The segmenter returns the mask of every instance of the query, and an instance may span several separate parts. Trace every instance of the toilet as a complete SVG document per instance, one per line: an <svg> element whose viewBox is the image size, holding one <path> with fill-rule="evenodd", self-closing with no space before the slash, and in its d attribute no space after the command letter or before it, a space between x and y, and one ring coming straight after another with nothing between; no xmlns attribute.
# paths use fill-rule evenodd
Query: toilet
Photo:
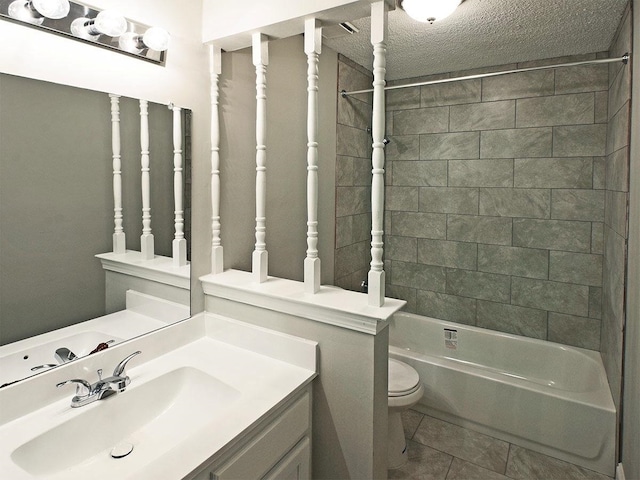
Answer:
<svg viewBox="0 0 640 480"><path fill-rule="evenodd" d="M416 404L421 398L424 392L424 388L416 370L409 365L389 357L388 365L388 469L400 468L407 460L407 447L401 417L401 413Z"/></svg>

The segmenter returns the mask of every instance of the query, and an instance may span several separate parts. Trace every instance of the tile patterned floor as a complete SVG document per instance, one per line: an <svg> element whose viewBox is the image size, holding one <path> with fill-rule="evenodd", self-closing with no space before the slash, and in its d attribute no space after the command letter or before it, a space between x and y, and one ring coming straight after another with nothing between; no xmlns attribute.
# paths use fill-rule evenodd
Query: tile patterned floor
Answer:
<svg viewBox="0 0 640 480"><path fill-rule="evenodd" d="M398 480L611 480L610 477L518 446L510 443L427 416L413 410L409 410L403 414L403 422L408 445L409 461L401 468L389 471L389 479Z"/></svg>

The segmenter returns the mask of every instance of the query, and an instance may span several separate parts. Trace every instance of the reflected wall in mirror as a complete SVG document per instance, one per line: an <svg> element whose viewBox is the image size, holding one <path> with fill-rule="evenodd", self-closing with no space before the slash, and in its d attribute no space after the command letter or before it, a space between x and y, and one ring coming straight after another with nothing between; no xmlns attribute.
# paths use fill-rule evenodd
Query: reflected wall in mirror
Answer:
<svg viewBox="0 0 640 480"><path fill-rule="evenodd" d="M76 356L89 353L102 344L127 339L167 322L168 317L144 319L144 330L132 327L130 320L115 318L113 304L125 306L123 285L139 292L127 292L126 308L148 316L149 302L155 312L171 312L170 319L186 318L189 314L188 291L181 301L164 294L166 286L149 290L137 278L130 282L108 277L124 275L105 271L96 255L112 252L112 237L114 230L114 200L111 102L108 94L3 74L0 79L0 357L16 354L34 373L65 361L56 349L67 348ZM174 236L174 172L173 113L167 106L149 103L150 175L151 226L155 241L155 264L171 255ZM142 228L140 106L138 100L120 97L120 108L123 223L128 251L140 251L140 236ZM78 333L70 327L98 317L104 318L111 326L122 321L124 328L117 332L93 325L75 349L71 347ZM53 340L54 332L64 331L66 344L51 344L41 358L29 348L16 350L15 345L26 345L37 335L46 344ZM182 153L185 184L189 184L189 111L182 111ZM183 185L185 218L189 218L189 189ZM0 377L0 386L13 380ZM122 299L112 299L115 291Z"/></svg>

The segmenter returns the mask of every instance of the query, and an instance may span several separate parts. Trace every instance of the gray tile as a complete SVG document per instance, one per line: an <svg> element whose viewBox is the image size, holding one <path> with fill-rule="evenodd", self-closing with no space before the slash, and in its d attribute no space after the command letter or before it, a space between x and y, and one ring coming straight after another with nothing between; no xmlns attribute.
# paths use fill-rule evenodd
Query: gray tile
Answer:
<svg viewBox="0 0 640 480"><path fill-rule="evenodd" d="M459 131L491 130L515 128L515 101L511 100L505 101L482 103L459 105L452 106L450 112L450 131L454 132Z"/></svg>
<svg viewBox="0 0 640 480"><path fill-rule="evenodd" d="M503 130L485 131L481 132L480 147L480 154L481 158L503 158L526 157L550 157L552 152L552 127L542 127L540 128L512 129Z"/></svg>
<svg viewBox="0 0 640 480"><path fill-rule="evenodd" d="M594 121L594 123L607 123L608 119L608 91L603 91L601 92L596 92L595 95Z"/></svg>
<svg viewBox="0 0 640 480"><path fill-rule="evenodd" d="M459 81L454 82L421 86L421 107L427 107L473 103L481 101L481 81L478 79Z"/></svg>
<svg viewBox="0 0 640 480"><path fill-rule="evenodd" d="M466 187L509 187L513 185L513 159L486 159L484 160L449 160L449 186Z"/></svg>
<svg viewBox="0 0 640 480"><path fill-rule="evenodd" d="M386 110L388 111L412 109L420 107L420 87L408 87L410 88L405 88L389 90L385 91Z"/></svg>
<svg viewBox="0 0 640 480"><path fill-rule="evenodd" d="M336 159L336 186L352 186L354 183L354 172L353 157L342 156L338 155Z"/></svg>
<svg viewBox="0 0 640 480"><path fill-rule="evenodd" d="M631 98L631 76L628 69L624 69L619 71L612 81L609 91L609 100L608 104L609 108L609 119L620 110Z"/></svg>
<svg viewBox="0 0 640 480"><path fill-rule="evenodd" d="M411 263L392 261L392 273L391 284L399 286L410 287L420 286L422 288L440 292L444 292L446 284L446 273L444 268L434 266Z"/></svg>
<svg viewBox="0 0 640 480"><path fill-rule="evenodd" d="M513 245L516 246L589 253L591 240L591 224L587 222L552 220L518 219L513 219Z"/></svg>
<svg viewBox="0 0 640 480"><path fill-rule="evenodd" d="M547 279L549 270L548 263L548 251L539 249L512 247L480 244L478 247L478 270L486 272L527 277L532 278Z"/></svg>
<svg viewBox="0 0 640 480"><path fill-rule="evenodd" d="M607 125L606 142L606 154L608 155L624 147L629 145L629 112L627 108L621 108L609 122Z"/></svg>
<svg viewBox="0 0 640 480"><path fill-rule="evenodd" d="M530 189L494 188L481 188L479 209L480 215L534 218L549 218L551 209L551 195L550 190Z"/></svg>
<svg viewBox="0 0 640 480"><path fill-rule="evenodd" d="M415 263L417 260L417 239L410 237L388 236L386 237L385 258L391 260L396 260L406 262L411 262Z"/></svg>
<svg viewBox="0 0 640 480"><path fill-rule="evenodd" d="M589 292L589 317L591 318L602 319L602 288L594 287L590 287Z"/></svg>
<svg viewBox="0 0 640 480"><path fill-rule="evenodd" d="M600 329L601 325L601 321L596 319L553 313L549 313L548 326L548 340L559 343L598 351L600 347L600 338L601 334Z"/></svg>
<svg viewBox="0 0 640 480"><path fill-rule="evenodd" d="M420 211L428 212L441 213L478 214L479 193L477 188L434 187L423 187L419 189L419 205Z"/></svg>
<svg viewBox="0 0 640 480"><path fill-rule="evenodd" d="M512 334L520 335L532 338L547 339L547 312L542 310L486 301L482 300L478 300L477 305L477 326Z"/></svg>
<svg viewBox="0 0 640 480"><path fill-rule="evenodd" d="M338 82L340 91L343 89L348 91L355 90L362 90L371 88L373 78L371 74L364 74L361 70L350 64L341 60L338 63Z"/></svg>
<svg viewBox="0 0 640 480"><path fill-rule="evenodd" d="M368 241L370 240L371 224L371 216L368 212L364 214L354 215L351 217L353 222L352 233L353 239L355 242Z"/></svg>
<svg viewBox="0 0 640 480"><path fill-rule="evenodd" d="M604 250L603 251L604 239L604 223L599 222L592 223L591 248L591 253L596 254L602 254Z"/></svg>
<svg viewBox="0 0 640 480"><path fill-rule="evenodd" d="M345 98L340 98L337 105L337 123L340 125L345 125L355 127L364 130L371 124L372 111L372 107L370 104L353 97L347 97Z"/></svg>
<svg viewBox="0 0 640 480"><path fill-rule="evenodd" d="M420 157L420 135L394 135L389 137L390 142L385 148L385 155L387 160L418 160Z"/></svg>
<svg viewBox="0 0 640 480"><path fill-rule="evenodd" d="M624 298L625 272L625 239L605 225L605 238L603 274L603 319L606 319L605 323L614 322L622 329L624 324L624 306L625 302Z"/></svg>
<svg viewBox="0 0 640 480"><path fill-rule="evenodd" d="M555 69L555 93L560 94L599 91L608 90L608 67L605 65L595 65L588 65L560 68Z"/></svg>
<svg viewBox="0 0 640 480"><path fill-rule="evenodd" d="M592 157L578 157L576 158L516 158L514 165L514 186L530 188L592 188L593 162Z"/></svg>
<svg viewBox="0 0 640 480"><path fill-rule="evenodd" d="M353 158L353 181L354 185L359 186L370 186L372 179L372 173L371 158Z"/></svg>
<svg viewBox="0 0 640 480"><path fill-rule="evenodd" d="M549 279L554 281L578 284L583 285L598 286L602 286L602 255L550 251Z"/></svg>
<svg viewBox="0 0 640 480"><path fill-rule="evenodd" d="M501 474L481 467L454 457L453 461L449 470L446 480L508 480L508 477Z"/></svg>
<svg viewBox="0 0 640 480"><path fill-rule="evenodd" d="M610 226L613 230L623 237L627 238L628 221L627 210L628 194L623 192L606 191L605 210L605 224Z"/></svg>
<svg viewBox="0 0 640 480"><path fill-rule="evenodd" d="M603 124L594 124L592 125L561 126L553 127L553 157L604 156L607 140L607 126Z"/></svg>
<svg viewBox="0 0 640 480"><path fill-rule="evenodd" d="M501 473L505 471L509 448L509 443L430 417L425 416L414 436L414 440L418 442L495 472Z"/></svg>
<svg viewBox="0 0 640 480"><path fill-rule="evenodd" d="M388 297L403 300L407 302L403 310L403 311L411 313L416 313L416 290L415 288L399 286L388 283L385 287L385 295ZM393 273L385 267L386 276L387 282L389 282Z"/></svg>
<svg viewBox="0 0 640 480"><path fill-rule="evenodd" d="M402 422L405 435L405 438L411 439L413 436L424 416L424 415L412 409L408 409L401 413Z"/></svg>
<svg viewBox="0 0 640 480"><path fill-rule="evenodd" d="M447 161L395 161L393 168L393 185L398 186L447 186Z"/></svg>
<svg viewBox="0 0 640 480"><path fill-rule="evenodd" d="M356 157L369 157L371 148L371 137L365 130L361 130L353 127L342 125L337 126L337 154Z"/></svg>
<svg viewBox="0 0 640 480"><path fill-rule="evenodd" d="M452 460L451 456L444 453L412 441L407 441L408 462L400 468L388 470L388 480L445 480Z"/></svg>
<svg viewBox="0 0 640 480"><path fill-rule="evenodd" d="M449 117L449 107L434 107L432 108L424 108L400 111L394 115L394 134L409 134L442 133L448 131Z"/></svg>
<svg viewBox="0 0 640 480"><path fill-rule="evenodd" d="M353 242L353 216L345 216L343 217L336 217L336 234L335 247L340 248L349 245Z"/></svg>
<svg viewBox="0 0 640 480"><path fill-rule="evenodd" d="M507 467L505 472L507 476L516 480L529 480L533 479L556 480L610 480L609 477L580 467L515 445L511 445Z"/></svg>
<svg viewBox="0 0 640 480"><path fill-rule="evenodd" d="M420 135L420 159L424 160L435 159L447 160L454 159L472 159L479 158L480 138L480 132L459 132L455 133L448 133Z"/></svg>
<svg viewBox="0 0 640 480"><path fill-rule="evenodd" d="M511 282L509 276L480 272L457 269L448 269L447 274L446 294L448 294L493 301L504 303L508 303L510 299L510 288Z"/></svg>
<svg viewBox="0 0 640 480"><path fill-rule="evenodd" d="M367 266L370 261L370 244L367 242L360 242L343 247L335 250L335 278L341 278L351 274Z"/></svg>
<svg viewBox="0 0 640 480"><path fill-rule="evenodd" d="M518 62L518 68L527 68L543 66L550 65L556 65L565 63L569 63L578 62L596 59L596 54L592 53L586 54L580 54L549 58L523 62Z"/></svg>
<svg viewBox="0 0 640 480"><path fill-rule="evenodd" d="M545 97L521 99L517 101L517 108L516 125L518 128L525 127L533 127L563 125L590 124L594 122L595 106L593 93L579 93L581 94L560 95Z"/></svg>
<svg viewBox="0 0 640 480"><path fill-rule="evenodd" d="M552 191L551 214L551 218L565 220L578 220L600 222L604 221L604 205L605 195L603 190L558 189Z"/></svg>
<svg viewBox="0 0 640 480"><path fill-rule="evenodd" d="M512 290L511 303L516 305L547 310L554 312L571 314L572 315L584 316L588 315L589 287L580 285L576 285L540 280L517 277L512 277Z"/></svg>
<svg viewBox="0 0 640 480"><path fill-rule="evenodd" d="M540 70L542 71L523 72L500 76L486 78L482 79L482 100L487 101L522 98L529 97L549 95L553 95L554 91L554 74L553 70Z"/></svg>
<svg viewBox="0 0 640 480"><path fill-rule="evenodd" d="M447 239L456 241L473 242L488 244L505 245L510 245L512 237L512 221L510 218L498 217L486 217L466 215L447 215Z"/></svg>
<svg viewBox="0 0 640 480"><path fill-rule="evenodd" d="M475 270L477 263L477 246L473 243L425 239L418 239L418 262L420 263L439 266Z"/></svg>
<svg viewBox="0 0 640 480"><path fill-rule="evenodd" d="M606 157L606 188L609 190L624 192L628 191L629 179L629 149L625 146Z"/></svg>
<svg viewBox="0 0 640 480"><path fill-rule="evenodd" d="M385 209L393 211L418 211L419 202L419 194L418 196L419 189L415 187L409 187L387 186L385 189Z"/></svg>
<svg viewBox="0 0 640 480"><path fill-rule="evenodd" d="M446 235L446 215L442 214L419 213L407 212L392 212L392 229L391 233L394 235L407 236L413 236L422 238L445 239Z"/></svg>
<svg viewBox="0 0 640 480"><path fill-rule="evenodd" d="M369 187L336 187L336 217L363 213L371 211L371 196Z"/></svg>
<svg viewBox="0 0 640 480"><path fill-rule="evenodd" d="M593 189L604 189L606 186L606 157L593 157Z"/></svg>
<svg viewBox="0 0 640 480"><path fill-rule="evenodd" d="M474 325L476 317L476 299L451 295L425 290L418 290L416 298L416 313L434 318L470 325Z"/></svg>

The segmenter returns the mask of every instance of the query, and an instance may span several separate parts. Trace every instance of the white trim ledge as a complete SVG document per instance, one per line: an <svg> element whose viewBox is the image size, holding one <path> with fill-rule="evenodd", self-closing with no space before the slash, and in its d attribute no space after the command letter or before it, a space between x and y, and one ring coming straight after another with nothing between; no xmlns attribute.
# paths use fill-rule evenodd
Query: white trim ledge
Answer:
<svg viewBox="0 0 640 480"><path fill-rule="evenodd" d="M190 289L190 264L178 267L174 266L172 258L157 255L151 260L145 260L140 252L128 250L123 254L109 253L97 254L96 258L100 259L104 270L110 271L148 280L188 290Z"/></svg>
<svg viewBox="0 0 640 480"><path fill-rule="evenodd" d="M387 298L383 307L375 307L368 305L368 298L366 294L346 290L332 286L321 286L317 294L305 293L304 283L291 280L269 277L262 283L255 282L250 272L228 270L219 274L211 274L200 277L205 295L212 296L247 304L365 333L375 335L386 327L391 316L405 305L406 301Z"/></svg>

